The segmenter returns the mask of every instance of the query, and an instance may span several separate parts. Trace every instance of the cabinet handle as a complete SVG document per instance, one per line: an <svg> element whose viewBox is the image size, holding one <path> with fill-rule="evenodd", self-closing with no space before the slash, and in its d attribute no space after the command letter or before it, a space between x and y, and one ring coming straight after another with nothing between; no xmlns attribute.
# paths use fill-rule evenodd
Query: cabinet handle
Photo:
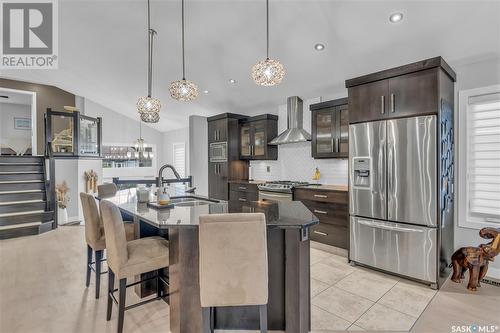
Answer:
<svg viewBox="0 0 500 333"><path fill-rule="evenodd" d="M315 213L327 215L328 213L326 211L318 210L315 209L314 211Z"/></svg>
<svg viewBox="0 0 500 333"><path fill-rule="evenodd" d="M241 190L245 190L248 188L246 187L242 187L242 186L238 188Z"/></svg>
<svg viewBox="0 0 500 333"><path fill-rule="evenodd" d="M248 146L249 151L249 155L252 155L252 151L250 143Z"/></svg>
<svg viewBox="0 0 500 333"><path fill-rule="evenodd" d="M326 195L314 194L314 197L319 198L328 198L328 196Z"/></svg>
<svg viewBox="0 0 500 333"><path fill-rule="evenodd" d="M334 145L335 141L334 143L334 138L332 134L331 143L331 152L334 152L335 151L335 147Z"/></svg>
<svg viewBox="0 0 500 333"><path fill-rule="evenodd" d="M385 114L385 97L383 94L381 97L381 114Z"/></svg>
<svg viewBox="0 0 500 333"><path fill-rule="evenodd" d="M217 174L217 164L214 164L214 173Z"/></svg>
<svg viewBox="0 0 500 333"><path fill-rule="evenodd" d="M395 111L395 94L393 93L391 93L390 98L390 110L393 114Z"/></svg>
<svg viewBox="0 0 500 333"><path fill-rule="evenodd" d="M340 138L337 138L336 142L337 140L337 147L336 152L340 152ZM340 133L339 134L340 136Z"/></svg>
<svg viewBox="0 0 500 333"><path fill-rule="evenodd" d="M251 154L253 157L254 153L254 145L251 145Z"/></svg>
<svg viewBox="0 0 500 333"><path fill-rule="evenodd" d="M240 198L237 199L240 201L246 202L246 199Z"/></svg>
<svg viewBox="0 0 500 333"><path fill-rule="evenodd" d="M328 234L323 232L317 231L312 231L316 234L318 234L323 236L327 236Z"/></svg>

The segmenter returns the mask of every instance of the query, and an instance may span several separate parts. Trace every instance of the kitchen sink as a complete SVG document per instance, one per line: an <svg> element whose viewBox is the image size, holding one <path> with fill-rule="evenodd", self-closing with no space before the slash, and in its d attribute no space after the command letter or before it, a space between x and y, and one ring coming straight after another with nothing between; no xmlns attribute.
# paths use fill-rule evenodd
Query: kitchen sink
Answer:
<svg viewBox="0 0 500 333"><path fill-rule="evenodd" d="M171 203L175 205L173 206L184 207L190 207L194 206L207 205L211 203L216 203L219 201L215 200L209 199L193 196L177 196L175 197L171 197Z"/></svg>

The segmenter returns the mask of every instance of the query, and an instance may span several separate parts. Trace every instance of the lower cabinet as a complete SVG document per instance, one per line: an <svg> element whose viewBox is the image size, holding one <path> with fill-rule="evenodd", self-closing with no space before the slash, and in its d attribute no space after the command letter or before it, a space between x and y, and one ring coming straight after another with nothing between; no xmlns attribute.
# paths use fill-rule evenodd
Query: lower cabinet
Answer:
<svg viewBox="0 0 500 333"><path fill-rule="evenodd" d="M251 184L247 182L231 182L229 185L229 200L240 201L244 202L251 201L258 201L258 189L256 184Z"/></svg>
<svg viewBox="0 0 500 333"><path fill-rule="evenodd" d="M311 240L344 249L349 249L349 227L348 204L348 192L344 191L330 191L313 189L305 188L299 188L295 189L294 200L300 201L319 219L320 223L312 227L310 236Z"/></svg>

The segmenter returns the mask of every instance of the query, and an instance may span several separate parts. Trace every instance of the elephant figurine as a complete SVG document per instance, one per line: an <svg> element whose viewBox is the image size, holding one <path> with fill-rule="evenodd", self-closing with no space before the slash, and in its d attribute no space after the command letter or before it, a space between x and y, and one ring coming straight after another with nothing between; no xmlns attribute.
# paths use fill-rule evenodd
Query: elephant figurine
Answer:
<svg viewBox="0 0 500 333"><path fill-rule="evenodd" d="M486 274L488 269L488 265L490 261L494 261L494 257L500 252L499 246L500 238L500 229L490 228L482 228L479 235L483 238L489 239L494 238L494 240L487 244L482 244L478 247L463 247L457 250L451 257L452 261L453 273L451 280L459 284L466 271L469 270L469 280L467 288L472 291L476 291L478 286L480 288L480 282Z"/></svg>

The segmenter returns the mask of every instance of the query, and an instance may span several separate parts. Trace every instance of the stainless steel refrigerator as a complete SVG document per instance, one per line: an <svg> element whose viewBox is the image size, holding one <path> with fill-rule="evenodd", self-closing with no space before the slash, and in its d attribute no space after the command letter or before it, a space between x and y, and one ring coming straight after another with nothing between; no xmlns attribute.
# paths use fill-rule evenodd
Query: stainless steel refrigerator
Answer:
<svg viewBox="0 0 500 333"><path fill-rule="evenodd" d="M437 287L440 283L440 276L447 275L448 258L451 245L439 229L445 224L452 227L452 189L442 187L451 185L449 170L452 165L445 165L447 160L453 160L453 156L447 156L452 149L452 134L448 133L452 125L450 120L440 115L424 116L376 121L350 125L349 132L350 248L349 257L351 261L422 281Z"/></svg>

